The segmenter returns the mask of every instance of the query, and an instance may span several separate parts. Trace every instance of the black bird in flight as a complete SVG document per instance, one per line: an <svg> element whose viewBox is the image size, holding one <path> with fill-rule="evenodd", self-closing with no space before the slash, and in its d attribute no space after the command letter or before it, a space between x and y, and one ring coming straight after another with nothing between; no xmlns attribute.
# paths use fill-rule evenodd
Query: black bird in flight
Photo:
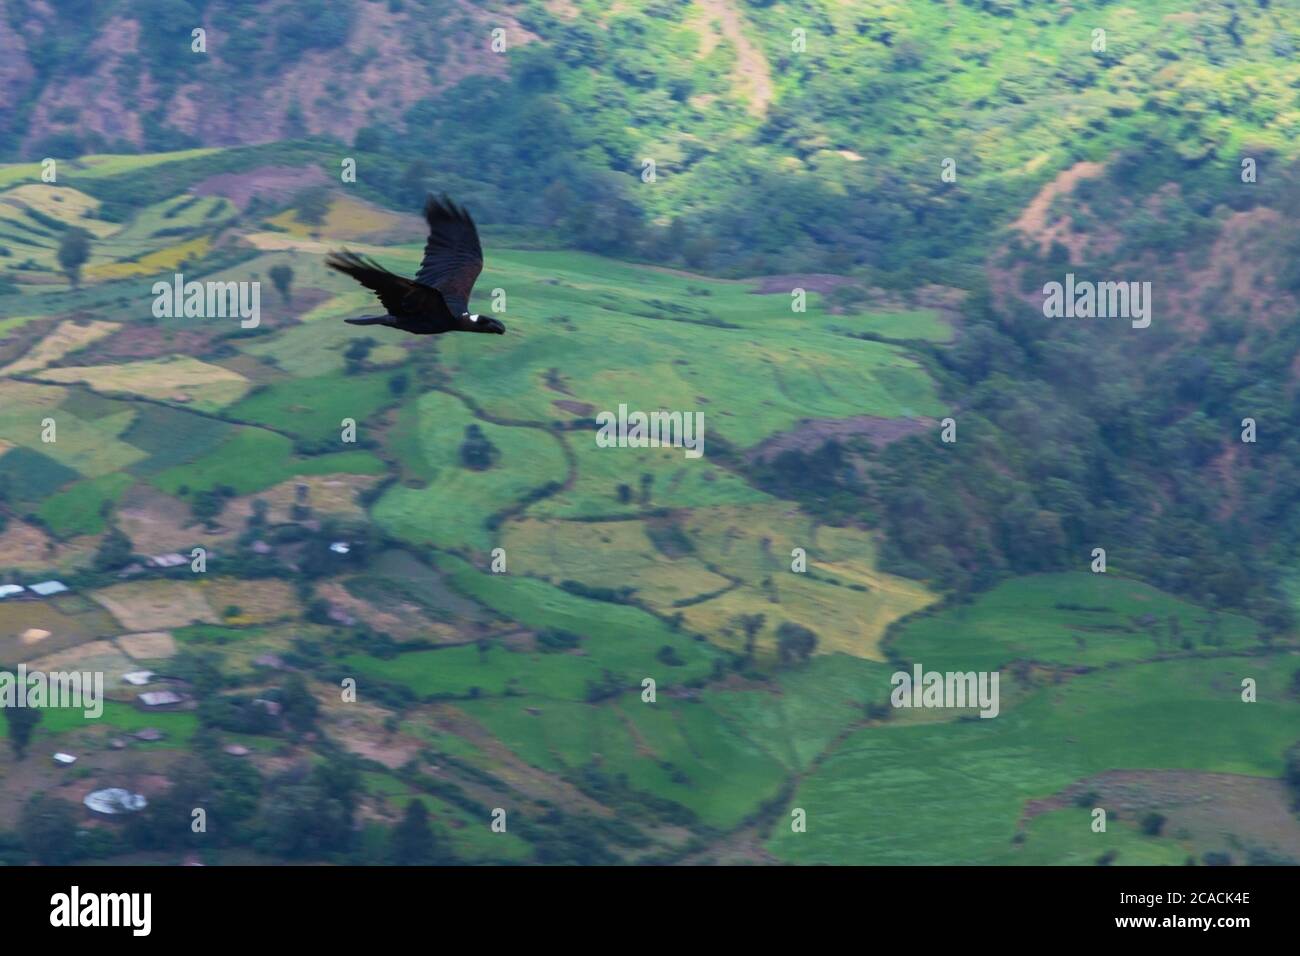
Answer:
<svg viewBox="0 0 1300 956"><path fill-rule="evenodd" d="M468 213L444 195L441 201L431 196L425 202L424 213L430 230L420 268L413 280L392 273L372 261L346 251L331 254L325 261L328 266L351 277L376 294L386 311L385 315L344 319L350 324L389 326L412 334L427 335L456 331L495 334L505 334L505 326L495 318L469 313L468 299L483 265L482 251L476 228Z"/></svg>

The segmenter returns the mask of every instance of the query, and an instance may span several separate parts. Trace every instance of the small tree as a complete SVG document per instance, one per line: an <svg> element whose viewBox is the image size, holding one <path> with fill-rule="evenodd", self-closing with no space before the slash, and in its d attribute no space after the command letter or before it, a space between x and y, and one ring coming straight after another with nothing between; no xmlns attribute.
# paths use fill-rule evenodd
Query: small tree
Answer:
<svg viewBox="0 0 1300 956"><path fill-rule="evenodd" d="M268 273L277 292L286 303L291 300L291 288L294 275L291 267L284 264L277 264L269 269Z"/></svg>
<svg viewBox="0 0 1300 956"><path fill-rule="evenodd" d="M269 510L269 506L265 500L260 498L255 498L251 504L251 509L247 524L249 528L260 528L265 526Z"/></svg>
<svg viewBox="0 0 1300 956"><path fill-rule="evenodd" d="M315 724L319 710L319 702L311 692L303 676L297 672L290 674L282 686L280 695L284 719L289 726L300 732L310 731Z"/></svg>
<svg viewBox="0 0 1300 956"><path fill-rule="evenodd" d="M191 500L191 511L195 519L202 522L206 525L210 526L225 508L225 499L214 490L205 490L196 493Z"/></svg>
<svg viewBox="0 0 1300 956"><path fill-rule="evenodd" d="M807 661L816 647L818 638L815 633L806 627L790 622L784 622L777 628L778 652L782 664Z"/></svg>
<svg viewBox="0 0 1300 956"><path fill-rule="evenodd" d="M131 540L116 526L112 526L105 535L94 558L94 567L101 571L110 571L117 570L127 565L130 561L133 553Z"/></svg>
<svg viewBox="0 0 1300 956"><path fill-rule="evenodd" d="M29 707L4 707L4 714L8 727L9 741L16 760L23 760L35 729L42 717L40 709Z"/></svg>
<svg viewBox="0 0 1300 956"><path fill-rule="evenodd" d="M1143 833L1149 836L1159 836L1164 828L1167 818L1161 814L1153 811L1145 815L1141 822L1141 828Z"/></svg>
<svg viewBox="0 0 1300 956"><path fill-rule="evenodd" d="M760 614L742 614L737 616L735 620L745 634L744 658L752 661L754 655L757 635L765 624L765 615Z"/></svg>
<svg viewBox="0 0 1300 956"><path fill-rule="evenodd" d="M487 470L493 466L499 456L499 452L476 423L466 426L465 439L460 448L461 459L464 466L472 470L479 471Z"/></svg>
<svg viewBox="0 0 1300 956"><path fill-rule="evenodd" d="M312 226L319 226L323 224L330 208L330 197L324 189L310 189L299 195L296 202L297 216L300 222Z"/></svg>
<svg viewBox="0 0 1300 956"><path fill-rule="evenodd" d="M81 227L72 227L63 232L57 252L57 260L73 286L79 285L81 268L89 257L90 235Z"/></svg>
<svg viewBox="0 0 1300 956"><path fill-rule="evenodd" d="M437 861L437 843L429 825L427 808L421 800L415 798L407 806L402 819L390 833L390 860L394 865L405 866L430 865Z"/></svg>

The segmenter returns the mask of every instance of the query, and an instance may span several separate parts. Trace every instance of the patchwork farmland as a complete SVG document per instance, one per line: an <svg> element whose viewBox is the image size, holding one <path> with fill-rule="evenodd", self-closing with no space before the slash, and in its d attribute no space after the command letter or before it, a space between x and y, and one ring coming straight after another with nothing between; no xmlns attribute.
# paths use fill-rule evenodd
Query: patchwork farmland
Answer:
<svg viewBox="0 0 1300 956"><path fill-rule="evenodd" d="M29 792L77 799L96 787L127 785L160 797L205 759L246 781L272 781L292 766L331 767L356 794L361 835L350 859L373 863L413 799L424 802L446 859L466 862L1177 863L1218 853L1242 862L1300 853L1300 825L1283 812L1282 764L1300 713L1291 678L1299 662L1292 636L1145 584L1124 570L1012 575L968 600L946 600L934 583L884 559L880 522L814 514L787 494L774 459L836 433L858 468L898 437L934 435L953 409L939 395L927 351L959 337L951 310L886 300L849 313L812 291L804 314L762 286L494 240L479 294L504 290L510 333L485 348L470 335L421 342L342 324L368 300L320 264L323 251L347 245L409 275L423 248L409 218L348 194L241 205L208 191L222 170L300 162L287 146L91 158L65 164L54 187L31 165L0 166L0 579L24 590L0 598L0 667L101 669L110 699L100 720L52 711L37 725L24 760L0 753L0 832L14 829ZM916 662L943 671L1002 671L1000 719L890 708L891 674ZM690 461L679 448L607 449L596 446L594 416L623 404L704 412L706 456ZM154 317L150 286L176 272L200 281L262 282L262 322ZM129 845L105 840L104 857L169 862L193 851L214 862L314 855L295 844ZM177 189L123 216L105 197L142 185L162 166ZM84 228L92 250L74 286L62 279L56 253L61 231ZM1090 840L1087 808L1103 797L1122 807L1105 839ZM240 826L270 826L274 810L233 800L222 812ZM1234 794L1218 814L1196 809L1188 795L1199 784ZM182 706L150 713L138 694L177 688ZM494 806L519 821L499 840L486 827ZM79 757L70 772L45 766L54 750ZM41 598L28 585L53 578L68 591ZM1241 704L1242 680L1256 682L1259 704ZM1156 833L1140 823L1155 812L1171 821Z"/></svg>

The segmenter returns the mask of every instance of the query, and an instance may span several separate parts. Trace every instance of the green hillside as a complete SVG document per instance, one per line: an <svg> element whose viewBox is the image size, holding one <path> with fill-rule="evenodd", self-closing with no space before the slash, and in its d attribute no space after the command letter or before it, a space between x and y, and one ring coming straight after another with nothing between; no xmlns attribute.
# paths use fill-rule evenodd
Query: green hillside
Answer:
<svg viewBox="0 0 1300 956"><path fill-rule="evenodd" d="M199 0L47 4L0 0L6 103L0 103L0 582L26 589L0 595L0 666L102 671L110 696L100 720L52 709L32 728L0 721L0 862L148 861L396 863L414 831L423 863L1053 865L1300 861L1296 735L1300 512L1300 169L1296 168L1297 3L1070 3L928 0L908 4L770 0L307 3ZM479 222L486 259L471 307L506 324L505 336L415 336L341 321L377 309L371 294L324 265L326 252L347 248L411 277L423 257L428 192L450 192ZM158 788L150 809L126 826L24 841L40 802L130 779ZM1152 323L1046 317L1043 288L1065 278L1152 284ZM911 710L890 700L895 677L916 668L1000 678L996 718L954 703ZM603 446L596 417L623 407L701 417L703 448ZM175 276L257 294L258 316L167 313ZM122 675L145 669L186 696L177 712L149 712ZM188 830L188 807L211 808L211 837ZM70 774L49 765L55 749L80 756ZM207 52L190 50L194 23L207 30ZM508 809L508 833L490 830L493 809Z"/></svg>

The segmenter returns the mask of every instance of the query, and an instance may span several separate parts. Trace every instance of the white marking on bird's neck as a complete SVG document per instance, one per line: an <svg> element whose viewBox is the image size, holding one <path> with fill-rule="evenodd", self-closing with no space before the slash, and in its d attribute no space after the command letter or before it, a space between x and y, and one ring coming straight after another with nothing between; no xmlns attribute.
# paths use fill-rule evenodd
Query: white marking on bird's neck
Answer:
<svg viewBox="0 0 1300 956"><path fill-rule="evenodd" d="M479 314L468 314L467 312L467 317L469 321L477 323L479 319Z"/></svg>

